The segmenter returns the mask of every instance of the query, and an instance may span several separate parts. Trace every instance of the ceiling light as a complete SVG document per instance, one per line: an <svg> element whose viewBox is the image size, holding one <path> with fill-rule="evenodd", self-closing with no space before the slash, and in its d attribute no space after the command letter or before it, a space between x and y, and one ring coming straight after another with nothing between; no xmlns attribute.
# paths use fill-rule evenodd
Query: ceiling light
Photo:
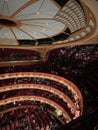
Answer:
<svg viewBox="0 0 98 130"><path fill-rule="evenodd" d="M7 33L4 34L7 36Z"/></svg>
<svg viewBox="0 0 98 130"><path fill-rule="evenodd" d="M36 33L37 32L32 33L35 35Z"/></svg>
<svg viewBox="0 0 98 130"><path fill-rule="evenodd" d="M46 25L49 25L49 23L46 23Z"/></svg>
<svg viewBox="0 0 98 130"><path fill-rule="evenodd" d="M40 12L36 12L36 14L40 14Z"/></svg>

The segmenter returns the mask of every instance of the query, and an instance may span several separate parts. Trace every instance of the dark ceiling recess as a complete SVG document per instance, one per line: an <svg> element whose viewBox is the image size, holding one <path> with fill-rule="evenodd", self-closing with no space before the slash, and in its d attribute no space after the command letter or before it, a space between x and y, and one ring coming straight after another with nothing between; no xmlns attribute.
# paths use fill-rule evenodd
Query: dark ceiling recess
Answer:
<svg viewBox="0 0 98 130"><path fill-rule="evenodd" d="M54 0L62 7L70 0Z"/></svg>
<svg viewBox="0 0 98 130"><path fill-rule="evenodd" d="M69 35L62 33L60 34L55 36L52 38L56 40L54 41L60 41L64 40L69 37Z"/></svg>
<svg viewBox="0 0 98 130"><path fill-rule="evenodd" d="M23 45L35 45L36 41L32 40L28 40L27 38L27 40L25 39L23 40L18 40L20 46Z"/></svg>
<svg viewBox="0 0 98 130"><path fill-rule="evenodd" d="M6 19L0 19L0 24L6 26L16 26L16 23L14 21Z"/></svg>
<svg viewBox="0 0 98 130"><path fill-rule="evenodd" d="M46 45L49 44L53 43L53 40L50 38L46 38L44 39L39 39L37 40L39 44L39 45L46 44Z"/></svg>
<svg viewBox="0 0 98 130"><path fill-rule="evenodd" d="M69 28L67 28L64 32L69 34L70 36L71 34L71 32Z"/></svg>
<svg viewBox="0 0 98 130"><path fill-rule="evenodd" d="M63 32L57 35L52 37L53 38L55 42L65 40L71 35L71 32L69 28L68 27L65 31L64 29L64 34Z"/></svg>

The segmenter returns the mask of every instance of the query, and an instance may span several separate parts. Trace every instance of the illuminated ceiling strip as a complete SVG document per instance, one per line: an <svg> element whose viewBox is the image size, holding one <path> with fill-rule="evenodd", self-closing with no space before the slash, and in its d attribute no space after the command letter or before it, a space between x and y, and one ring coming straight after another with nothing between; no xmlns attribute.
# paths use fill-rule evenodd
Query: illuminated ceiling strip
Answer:
<svg viewBox="0 0 98 130"><path fill-rule="evenodd" d="M37 21L34 22L32 19L30 22L29 20L30 24L39 24L37 25L42 24L47 24L49 22L47 21L48 22L41 21L43 22Z"/></svg>
<svg viewBox="0 0 98 130"><path fill-rule="evenodd" d="M24 19L25 18L29 16L37 14L37 12L31 12L33 13L29 13L21 14L15 17L15 18L22 17L23 17L23 21ZM20 20L20 19L19 18L19 20Z"/></svg>
<svg viewBox="0 0 98 130"><path fill-rule="evenodd" d="M39 101L50 105L56 109L62 111L64 117L68 119L70 122L71 120L71 118L68 114L60 105L49 99L43 98L45 97L35 96L19 96L17 97L9 98L1 100L0 101L0 105L4 105L12 103L18 101L27 101L25 100L34 101Z"/></svg>
<svg viewBox="0 0 98 130"><path fill-rule="evenodd" d="M31 18L29 19L20 19L18 20L23 21L36 20L53 20L53 18Z"/></svg>
<svg viewBox="0 0 98 130"><path fill-rule="evenodd" d="M72 106L70 107L74 109L74 113L76 109L77 109L75 105L71 100L69 97L59 90L54 88L51 86L44 85L38 84L16 84L14 85L9 85L4 87L0 87L0 92L4 92L13 90L24 89L35 89L44 90L49 92L58 96L62 99L63 99L64 102L66 102Z"/></svg>
<svg viewBox="0 0 98 130"><path fill-rule="evenodd" d="M53 20L53 16L52 11L50 15L50 12L46 11L47 12L42 12L41 10L40 14L41 14L52 17Z"/></svg>
<svg viewBox="0 0 98 130"><path fill-rule="evenodd" d="M38 1L39 0L31 0L25 4L12 14L10 17L14 17L18 14L23 10L32 4Z"/></svg>
<svg viewBox="0 0 98 130"><path fill-rule="evenodd" d="M33 26L33 24L23 23L21 24L23 25L27 25L32 26L38 28L43 28L55 31L61 31L61 30L51 27L49 27L41 25L34 24Z"/></svg>

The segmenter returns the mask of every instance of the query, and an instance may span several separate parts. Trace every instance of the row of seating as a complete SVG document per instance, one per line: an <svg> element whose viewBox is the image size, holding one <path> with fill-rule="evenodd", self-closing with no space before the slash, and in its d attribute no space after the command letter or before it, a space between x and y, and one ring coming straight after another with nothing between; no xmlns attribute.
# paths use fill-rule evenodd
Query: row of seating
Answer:
<svg viewBox="0 0 98 130"><path fill-rule="evenodd" d="M39 109L39 106L28 108L17 109L12 111L11 112L0 115L0 130L32 130L30 129L37 130L49 130L53 129L53 130L57 128L61 124L57 119L56 120L54 116L49 114L46 108L45 111L42 105L41 105ZM47 106L46 107L47 109Z"/></svg>
<svg viewBox="0 0 98 130"><path fill-rule="evenodd" d="M22 50L21 52L21 49L0 49L0 61L9 61L22 60L39 60L40 58L40 54L38 52L29 50Z"/></svg>

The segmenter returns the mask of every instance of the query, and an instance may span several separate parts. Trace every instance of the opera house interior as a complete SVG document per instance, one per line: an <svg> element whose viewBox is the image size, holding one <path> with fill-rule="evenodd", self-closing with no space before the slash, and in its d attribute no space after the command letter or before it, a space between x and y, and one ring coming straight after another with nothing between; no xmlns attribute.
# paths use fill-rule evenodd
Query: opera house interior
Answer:
<svg viewBox="0 0 98 130"><path fill-rule="evenodd" d="M98 0L0 0L0 130L98 130Z"/></svg>

